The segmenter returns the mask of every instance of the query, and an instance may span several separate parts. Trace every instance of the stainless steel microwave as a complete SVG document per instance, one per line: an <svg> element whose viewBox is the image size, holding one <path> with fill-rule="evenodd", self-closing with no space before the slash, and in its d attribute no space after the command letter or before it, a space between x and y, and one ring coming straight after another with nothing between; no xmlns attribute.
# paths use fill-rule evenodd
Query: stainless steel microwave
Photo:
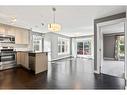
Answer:
<svg viewBox="0 0 127 95"><path fill-rule="evenodd" d="M13 43L14 45L15 41L15 37L11 35L0 35L0 43Z"/></svg>

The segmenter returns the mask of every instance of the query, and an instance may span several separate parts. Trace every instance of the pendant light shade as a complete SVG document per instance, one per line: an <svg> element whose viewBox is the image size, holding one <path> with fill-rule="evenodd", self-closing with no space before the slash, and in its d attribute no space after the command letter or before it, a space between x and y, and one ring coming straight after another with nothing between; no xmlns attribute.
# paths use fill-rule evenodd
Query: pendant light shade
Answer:
<svg viewBox="0 0 127 95"><path fill-rule="evenodd" d="M55 23L55 13L56 9L54 8L52 8L54 14L53 15L53 20L54 22L50 24L48 24L48 30L52 32L59 32L61 29L61 25L57 23Z"/></svg>
<svg viewBox="0 0 127 95"><path fill-rule="evenodd" d="M49 31L55 32L59 32L61 29L61 25L60 24L52 23L53 24L48 24L48 27Z"/></svg>

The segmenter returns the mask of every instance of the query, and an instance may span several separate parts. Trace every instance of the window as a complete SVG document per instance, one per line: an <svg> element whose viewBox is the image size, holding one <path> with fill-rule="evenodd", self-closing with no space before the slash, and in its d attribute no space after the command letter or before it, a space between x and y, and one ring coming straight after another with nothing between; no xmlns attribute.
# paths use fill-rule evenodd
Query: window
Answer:
<svg viewBox="0 0 127 95"><path fill-rule="evenodd" d="M91 41L87 40L89 41L85 41L84 44L84 55L91 55Z"/></svg>
<svg viewBox="0 0 127 95"><path fill-rule="evenodd" d="M91 55L91 40L84 40L86 41L77 42L77 54L80 55Z"/></svg>
<svg viewBox="0 0 127 95"><path fill-rule="evenodd" d="M68 54L69 52L69 39L64 38L60 37L58 37L58 55L63 54Z"/></svg>
<svg viewBox="0 0 127 95"><path fill-rule="evenodd" d="M124 60L125 58L124 59L125 55L125 53L124 55L125 51L125 50L124 46L125 48L124 36L120 35L116 35L115 38L115 60Z"/></svg>
<svg viewBox="0 0 127 95"><path fill-rule="evenodd" d="M124 51L125 53L124 46L124 36L117 36L118 38L118 53L120 57L124 57Z"/></svg>
<svg viewBox="0 0 127 95"><path fill-rule="evenodd" d="M42 51L42 37L41 36L33 35L33 45L34 51Z"/></svg>
<svg viewBox="0 0 127 95"><path fill-rule="evenodd" d="M78 42L77 45L77 54L82 55L83 55L83 42Z"/></svg>

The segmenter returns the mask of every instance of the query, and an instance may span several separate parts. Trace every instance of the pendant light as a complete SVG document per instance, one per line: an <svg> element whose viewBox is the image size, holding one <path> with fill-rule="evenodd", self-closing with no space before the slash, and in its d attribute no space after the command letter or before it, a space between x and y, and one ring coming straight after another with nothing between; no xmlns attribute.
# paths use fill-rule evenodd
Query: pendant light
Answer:
<svg viewBox="0 0 127 95"><path fill-rule="evenodd" d="M48 25L48 30L52 32L59 32L61 29L61 25L55 22L55 16L56 8L52 8L53 14L53 23L49 24Z"/></svg>

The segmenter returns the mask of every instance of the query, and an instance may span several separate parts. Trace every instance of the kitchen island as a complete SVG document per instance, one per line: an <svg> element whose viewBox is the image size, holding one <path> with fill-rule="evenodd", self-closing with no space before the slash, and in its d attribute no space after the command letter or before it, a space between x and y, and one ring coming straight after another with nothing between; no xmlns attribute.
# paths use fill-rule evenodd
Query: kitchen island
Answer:
<svg viewBox="0 0 127 95"><path fill-rule="evenodd" d="M25 51L17 51L17 64L19 64L29 70L31 70L35 72L35 74L37 74L45 71L48 70L48 53L46 52L39 52Z"/></svg>

